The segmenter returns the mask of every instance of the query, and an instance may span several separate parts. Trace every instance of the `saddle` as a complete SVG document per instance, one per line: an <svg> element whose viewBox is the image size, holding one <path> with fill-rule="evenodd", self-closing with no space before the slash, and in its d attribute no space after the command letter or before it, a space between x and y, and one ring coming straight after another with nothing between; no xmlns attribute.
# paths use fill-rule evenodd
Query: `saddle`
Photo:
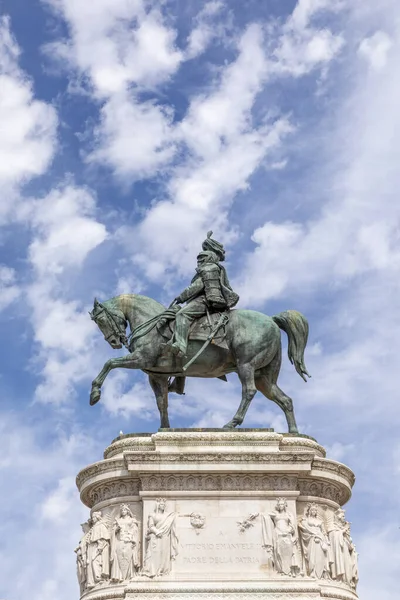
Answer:
<svg viewBox="0 0 400 600"><path fill-rule="evenodd" d="M229 320L229 311L224 311L220 312L213 312L196 319L189 329L188 341L206 341L212 330L215 329L222 314L226 314ZM165 322L161 321L157 326L157 329L166 342L170 341L175 331L175 319L172 319ZM229 349L226 340L225 324L219 328L211 342L213 344L224 349Z"/></svg>

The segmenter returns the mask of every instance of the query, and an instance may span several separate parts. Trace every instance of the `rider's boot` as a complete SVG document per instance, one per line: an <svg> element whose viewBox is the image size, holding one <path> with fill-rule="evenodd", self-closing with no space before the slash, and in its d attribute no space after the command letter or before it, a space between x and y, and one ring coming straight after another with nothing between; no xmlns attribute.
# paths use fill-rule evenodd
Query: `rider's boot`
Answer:
<svg viewBox="0 0 400 600"><path fill-rule="evenodd" d="M177 376L179 377L175 377L168 387L168 392L171 393L171 392L176 393L180 395L185 395L184 389L185 387L185 377L181 377Z"/></svg>
<svg viewBox="0 0 400 600"><path fill-rule="evenodd" d="M183 313L178 313L176 317L175 332L175 340L171 347L172 353L178 357L184 357L186 354L188 337L190 325L193 319L189 317Z"/></svg>

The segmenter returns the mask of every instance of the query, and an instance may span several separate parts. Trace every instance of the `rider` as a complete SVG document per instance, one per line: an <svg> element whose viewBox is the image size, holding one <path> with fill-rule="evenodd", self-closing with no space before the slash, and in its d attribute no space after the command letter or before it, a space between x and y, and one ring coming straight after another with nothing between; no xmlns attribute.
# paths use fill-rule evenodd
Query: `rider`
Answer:
<svg viewBox="0 0 400 600"><path fill-rule="evenodd" d="M179 304L186 302L186 305L179 310L176 315L175 340L171 347L172 352L179 357L183 357L186 353L189 330L194 320L210 312L219 312L232 308L239 301L239 296L232 290L224 267L219 263L225 259L225 251L222 244L211 238L212 231L210 231L202 245L203 250L197 257L197 271L190 285L173 301Z"/></svg>

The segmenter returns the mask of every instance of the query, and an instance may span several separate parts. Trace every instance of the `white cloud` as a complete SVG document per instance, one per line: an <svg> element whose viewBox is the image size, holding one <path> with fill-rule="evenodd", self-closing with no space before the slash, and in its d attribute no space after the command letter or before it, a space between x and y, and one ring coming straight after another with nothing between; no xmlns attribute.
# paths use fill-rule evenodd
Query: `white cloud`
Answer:
<svg viewBox="0 0 400 600"><path fill-rule="evenodd" d="M319 186L321 202L319 211L313 214L305 223L287 222L278 223L267 222L254 231L253 238L257 245L256 251L248 256L241 277L237 281L244 302L262 303L266 299L286 294L295 289L308 294L322 284L335 287L345 285L353 277L378 271L397 272L400 266L399 235L399 213L396 190L400 184L399 172L397 167L400 156L397 134L400 129L400 120L397 106L400 102L400 89L396 76L400 50L400 32L388 58L387 77L381 79L381 73L371 70L364 78L355 78L351 96L343 102L331 130L324 132L329 142L325 159L329 167L321 166L321 175L312 186Z"/></svg>
<svg viewBox="0 0 400 600"><path fill-rule="evenodd" d="M17 204L19 188L31 179L44 173L47 169L54 154L56 143L57 116L53 107L48 103L34 99L32 83L18 65L20 50L11 32L9 17L3 16L0 20L0 121L1 127L0 150L0 183L2 187L2 200L0 204L0 221L9 218Z"/></svg>
<svg viewBox="0 0 400 600"><path fill-rule="evenodd" d="M175 152L175 145L172 133L172 111L152 101L140 102L132 92L123 91L112 96L103 106L100 112L100 123L94 128L95 148L87 160L92 163L99 162L109 166L114 172L115 176L123 181L145 178L154 174L160 169L168 164Z"/></svg>
<svg viewBox="0 0 400 600"><path fill-rule="evenodd" d="M387 60L387 55L392 46L392 40L384 31L376 31L373 35L363 39L360 44L358 51L360 55L367 60L373 69L380 70L386 66Z"/></svg>
<svg viewBox="0 0 400 600"><path fill-rule="evenodd" d="M130 181L152 175L168 163L174 152L171 121L172 110L153 100L143 101L137 95L144 90L152 90L170 78L177 70L184 56L175 44L176 31L167 25L161 11L157 5L149 9L147 3L140 0L103 0L92 5L71 0L50 0L50 4L66 21L70 30L69 40L57 41L47 46L47 55L58 56L63 69L68 65L79 77L87 79L89 90L101 104L99 121L94 132L95 142L93 150L87 161L104 163L112 169L119 178L124 177Z"/></svg>
<svg viewBox="0 0 400 600"><path fill-rule="evenodd" d="M48 46L48 51L61 54L61 59L69 58L71 66L89 77L95 94L100 98L110 98L113 94L124 91L130 83L143 87L151 87L166 79L176 71L182 58L180 51L175 46L175 31L166 26L162 14L157 5L149 9L146 2L139 0L102 0L94 4L82 3L75 0L47 0L55 12L63 17L69 26L70 39L56 42Z"/></svg>
<svg viewBox="0 0 400 600"><path fill-rule="evenodd" d="M209 0L203 7L194 20L195 26L190 33L187 40L187 46L185 54L185 59L191 59L196 57L203 53L211 42L215 39L222 39L226 34L226 30L228 26L228 16L224 15L224 22L216 23L216 16L220 16L226 7L223 2L219 0Z"/></svg>
<svg viewBox="0 0 400 600"><path fill-rule="evenodd" d="M171 199L159 202L149 210L138 229L138 245L144 245L147 249L146 258L139 253L134 261L143 268L150 279L155 279L161 276L169 266L187 274L190 269L190 256L195 254L205 233L211 226L228 241L234 234L228 232L226 216L235 194L239 191L247 189L249 179L270 151L281 143L282 138L292 130L286 118L271 119L266 118L257 126L253 121L252 110L255 101L267 78L267 65L262 28L257 25L250 25L239 40L237 58L223 69L209 94L200 94L192 99L186 115L177 129L177 136L187 149L186 158L174 171L168 183L168 194Z"/></svg>
<svg viewBox="0 0 400 600"><path fill-rule="evenodd" d="M122 370L117 370L108 377L104 385L101 402L105 409L112 415L120 415L125 419L136 417L146 421L158 420L158 412L155 397L148 382L138 382L128 388L129 380L132 376L131 372L126 373Z"/></svg>
<svg viewBox="0 0 400 600"><path fill-rule="evenodd" d="M36 271L41 274L55 275L62 273L64 269L70 267L79 268L90 251L104 241L107 236L106 227L95 219L96 204L93 196L87 189L70 186L59 189L54 189L43 199L33 202L25 208L29 213L28 218L35 232L35 237L29 248L29 258Z"/></svg>
<svg viewBox="0 0 400 600"><path fill-rule="evenodd" d="M356 542L357 547L360 557L360 582L358 592L359 596L366 600L374 600L378 595L381 600L394 600L398 594L398 566L400 559L399 528L398 518L390 522L386 518L382 524L369 527L361 534ZM382 513L386 516L384 509Z"/></svg>
<svg viewBox="0 0 400 600"><path fill-rule="evenodd" d="M65 434L48 413L30 421L29 411L25 411L25 420L8 414L2 414L0 430L3 443L0 467L2 483L7 490L2 499L2 516L0 531L2 542L0 556L4 571L9 575L2 581L2 592L5 598L12 600L22 598L28 588L31 599L37 600L72 597L78 594L78 586L75 577L75 556L73 551L81 535L79 524L87 519L89 510L81 504L74 480L77 472L89 462L97 459L101 450L97 442L89 436L78 433Z"/></svg>
<svg viewBox="0 0 400 600"><path fill-rule="evenodd" d="M41 374L44 379L37 388L36 396L40 401L58 404L66 403L74 392L73 385L89 377L93 360L92 347L96 329L87 314L87 310L76 300L68 300L63 290L62 277L72 270L76 274L82 266L89 253L106 240L107 234L105 226L96 220L96 204L94 198L87 189L68 185L62 188L54 189L44 198L27 203L20 215L31 226L33 237L28 250L29 261L33 270L34 279L26 290L27 298L32 310L31 319L34 330L34 339L39 345L39 363L43 365Z"/></svg>
<svg viewBox="0 0 400 600"><path fill-rule="evenodd" d="M273 53L275 61L270 64L271 70L278 74L289 74L293 76L300 76L306 74L316 67L327 65L340 51L344 43L341 33L334 33L327 27L317 27L312 24L313 19L322 12L337 12L344 6L341 2L331 2L327 0L299 0L295 6L292 14L287 20L285 24L277 46Z"/></svg>

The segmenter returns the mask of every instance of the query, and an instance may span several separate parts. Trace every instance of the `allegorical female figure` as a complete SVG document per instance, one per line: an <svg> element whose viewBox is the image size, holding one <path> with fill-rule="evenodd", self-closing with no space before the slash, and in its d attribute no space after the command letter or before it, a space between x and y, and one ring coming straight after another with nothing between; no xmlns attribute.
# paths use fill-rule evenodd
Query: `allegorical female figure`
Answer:
<svg viewBox="0 0 400 600"><path fill-rule="evenodd" d="M88 535L87 558L87 589L91 588L100 582L108 580L110 573L110 532L104 519L103 519L101 511L97 511L92 514L92 526Z"/></svg>
<svg viewBox="0 0 400 600"><path fill-rule="evenodd" d="M267 515L261 515L262 519L262 524L263 546L272 556L272 561L274 569L279 573L294 576L300 572L301 561L298 544L297 529L294 517L287 510L287 501L283 498L278 498L275 510Z"/></svg>
<svg viewBox="0 0 400 600"><path fill-rule="evenodd" d="M115 582L124 581L132 578L139 568L139 526L138 522L127 505L123 503L120 507L119 516L116 517L112 526L111 539L111 580Z"/></svg>
<svg viewBox="0 0 400 600"><path fill-rule="evenodd" d="M156 506L154 512L148 516L147 530L145 538L146 544L143 569L142 574L151 577L165 575L169 574L171 570L171 563L175 558L178 553L178 540L176 532L176 512L165 513L166 501L162 497L156 500Z"/></svg>
<svg viewBox="0 0 400 600"><path fill-rule="evenodd" d="M347 538L348 536L348 524L345 518L345 512L341 509L337 509L333 515L333 519L329 527L329 539L331 547L330 557L332 578L338 581L350 583L351 573L352 569L349 545Z"/></svg>
<svg viewBox="0 0 400 600"><path fill-rule="evenodd" d="M82 526L83 535L76 549L75 548L77 567L77 575L80 588L80 593L82 594L86 588L87 580L87 552L90 533L90 520L80 525Z"/></svg>
<svg viewBox="0 0 400 600"><path fill-rule="evenodd" d="M304 517L300 521L299 526L300 536L308 575L320 579L329 577L329 555L328 551L330 545L323 521L318 515L318 509L316 504L308 504Z"/></svg>
<svg viewBox="0 0 400 600"><path fill-rule="evenodd" d="M351 568L350 585L355 589L357 586L359 578L358 567L358 554L356 548L350 535L350 528L349 526L348 535L348 544L350 555Z"/></svg>

